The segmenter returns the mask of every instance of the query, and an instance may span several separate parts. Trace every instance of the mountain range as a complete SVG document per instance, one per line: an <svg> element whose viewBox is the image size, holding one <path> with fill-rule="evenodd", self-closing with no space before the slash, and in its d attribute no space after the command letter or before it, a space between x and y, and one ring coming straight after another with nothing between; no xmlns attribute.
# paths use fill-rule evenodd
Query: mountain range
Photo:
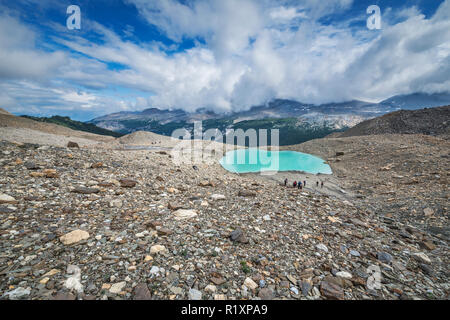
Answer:
<svg viewBox="0 0 450 320"><path fill-rule="evenodd" d="M193 121L202 121L203 130L218 128L222 133L229 129L280 129L280 145L285 145L301 143L312 139L321 138L331 133L344 131L368 119L374 118L384 114L402 109L411 110L427 107L436 107L450 104L450 93L438 93L434 94L416 93L407 95L398 95L377 103L355 100L345 102L316 105L285 99L275 99L263 105L252 107L248 110L221 114L201 108L195 112L187 112L181 109L167 110L152 108L134 112L118 112L96 118L88 122L102 128L123 134L127 134L138 131L149 131L164 135L170 136L175 129L184 128L193 133Z"/></svg>

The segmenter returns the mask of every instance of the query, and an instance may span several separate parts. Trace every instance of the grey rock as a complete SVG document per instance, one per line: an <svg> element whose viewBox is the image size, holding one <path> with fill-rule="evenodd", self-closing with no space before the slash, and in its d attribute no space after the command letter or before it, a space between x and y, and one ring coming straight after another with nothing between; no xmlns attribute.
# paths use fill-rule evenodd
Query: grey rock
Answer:
<svg viewBox="0 0 450 320"><path fill-rule="evenodd" d="M377 255L378 260L382 261L380 262L388 263L388 264L392 261L392 257L389 253L383 252L378 252Z"/></svg>

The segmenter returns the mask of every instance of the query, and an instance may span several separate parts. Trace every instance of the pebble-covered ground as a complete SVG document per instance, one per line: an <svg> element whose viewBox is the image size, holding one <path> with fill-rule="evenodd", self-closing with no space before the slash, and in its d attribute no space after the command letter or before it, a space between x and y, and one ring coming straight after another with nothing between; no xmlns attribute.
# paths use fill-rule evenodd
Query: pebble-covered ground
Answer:
<svg viewBox="0 0 450 320"><path fill-rule="evenodd" d="M448 270L449 260L447 239L424 232L412 225L370 209L370 202L335 198L308 187L302 190L285 187L277 181L227 173L219 165L175 166L168 153L161 151L121 151L52 147L0 142L0 299L261 299L448 299L449 291Z"/></svg>

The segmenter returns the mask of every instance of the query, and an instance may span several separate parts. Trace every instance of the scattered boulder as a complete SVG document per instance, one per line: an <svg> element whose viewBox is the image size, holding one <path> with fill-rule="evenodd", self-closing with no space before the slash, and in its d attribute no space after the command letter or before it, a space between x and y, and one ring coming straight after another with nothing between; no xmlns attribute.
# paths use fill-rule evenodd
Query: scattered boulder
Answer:
<svg viewBox="0 0 450 320"><path fill-rule="evenodd" d="M430 251L432 251L436 249L436 245L431 241L424 241L419 244L421 247Z"/></svg>
<svg viewBox="0 0 450 320"><path fill-rule="evenodd" d="M13 204L17 203L16 199L15 198L5 194L0 194L0 204Z"/></svg>
<svg viewBox="0 0 450 320"><path fill-rule="evenodd" d="M251 191L247 190L240 190L238 194L238 196L245 197L256 197L256 192Z"/></svg>
<svg viewBox="0 0 450 320"><path fill-rule="evenodd" d="M171 210L176 210L183 209L184 207L184 205L177 203L173 202L169 202L168 204L168 208Z"/></svg>
<svg viewBox="0 0 450 320"><path fill-rule="evenodd" d="M58 178L59 176L56 170L54 169L45 169L43 172L44 176L47 178Z"/></svg>
<svg viewBox="0 0 450 320"><path fill-rule="evenodd" d="M122 200L120 199L115 199L111 201L110 202L109 204L110 206L111 207L121 208L123 204Z"/></svg>
<svg viewBox="0 0 450 320"><path fill-rule="evenodd" d="M30 176L35 178L44 177L44 173L42 172L32 172L31 171Z"/></svg>
<svg viewBox="0 0 450 320"><path fill-rule="evenodd" d="M117 283L113 284L109 290L109 292L114 293L112 294L117 294L121 292L126 285L126 281L124 281Z"/></svg>
<svg viewBox="0 0 450 320"><path fill-rule="evenodd" d="M205 290L205 292L213 294L214 293L217 291L217 287L214 285L209 284L209 285L206 286L204 290Z"/></svg>
<svg viewBox="0 0 450 320"><path fill-rule="evenodd" d="M226 197L224 195L218 194L214 194L210 196L210 199L216 201L222 200L226 200Z"/></svg>
<svg viewBox="0 0 450 320"><path fill-rule="evenodd" d="M169 229L162 227L157 227L156 230L158 235L163 236L167 236L173 234L173 231Z"/></svg>
<svg viewBox="0 0 450 320"><path fill-rule="evenodd" d="M69 141L67 145L68 148L80 148L78 144L78 143L70 141Z"/></svg>
<svg viewBox="0 0 450 320"><path fill-rule="evenodd" d="M328 299L335 300L343 300L344 298L344 292L342 288L336 284L325 281L322 281L320 285L320 291L322 295Z"/></svg>
<svg viewBox="0 0 450 320"><path fill-rule="evenodd" d="M215 184L213 182L207 181L203 181L198 184L198 185L202 187L215 187Z"/></svg>
<svg viewBox="0 0 450 320"><path fill-rule="evenodd" d="M431 210L433 209L427 207L427 208L424 209L424 215L427 217L429 217L433 215L434 214L434 210Z"/></svg>
<svg viewBox="0 0 450 320"><path fill-rule="evenodd" d="M273 291L267 288L264 288L260 290L258 296L262 300L272 300L274 297L274 295Z"/></svg>
<svg viewBox="0 0 450 320"><path fill-rule="evenodd" d="M214 284L218 286L226 282L226 281L222 276L222 275L216 272L212 272L211 275L210 281L214 283Z"/></svg>
<svg viewBox="0 0 450 320"><path fill-rule="evenodd" d="M78 266L74 265L68 265L67 269L67 273L69 276L64 283L64 287L68 290L70 291L74 290L80 294L84 292L83 286L81 283L81 270Z"/></svg>
<svg viewBox="0 0 450 320"><path fill-rule="evenodd" d="M310 282L306 281L302 281L301 284L301 290L303 295L306 296L307 296L310 291L312 288L312 286Z"/></svg>
<svg viewBox="0 0 450 320"><path fill-rule="evenodd" d="M94 162L91 166L92 169L102 168L103 166L103 162L96 162L95 164Z"/></svg>
<svg viewBox="0 0 450 320"><path fill-rule="evenodd" d="M316 244L316 248L319 250L323 251L327 253L328 252L328 248L323 244L321 243L317 245Z"/></svg>
<svg viewBox="0 0 450 320"><path fill-rule="evenodd" d="M133 301L134 300L151 300L152 297L151 296L150 290L148 288L147 284L143 283L139 283L134 289Z"/></svg>
<svg viewBox="0 0 450 320"><path fill-rule="evenodd" d="M24 167L25 166L27 170L37 170L41 168L33 162L29 161L28 161L24 163Z"/></svg>
<svg viewBox="0 0 450 320"><path fill-rule="evenodd" d="M380 261L388 264L392 262L392 257L389 253L383 252L378 252L377 255L378 260L380 260Z"/></svg>
<svg viewBox="0 0 450 320"><path fill-rule="evenodd" d="M91 188L83 187L79 186L81 187L77 187L71 191L72 193L85 194L95 194L100 192L100 190L96 188Z"/></svg>
<svg viewBox="0 0 450 320"><path fill-rule="evenodd" d="M166 248L164 246L160 245L156 245L152 246L150 250L150 254L156 254L160 252L166 251Z"/></svg>
<svg viewBox="0 0 450 320"><path fill-rule="evenodd" d="M419 268L426 274L430 276L434 276L432 275L434 274L432 269L429 265L425 264L419 264Z"/></svg>
<svg viewBox="0 0 450 320"><path fill-rule="evenodd" d="M197 212L195 210L191 210L179 209L173 213L175 217L174 219L178 221L181 220L189 219L193 218L197 216Z"/></svg>
<svg viewBox="0 0 450 320"><path fill-rule="evenodd" d="M89 233L85 231L81 230L75 230L73 231L68 233L60 237L60 241L65 245L69 245L85 240L89 238Z"/></svg>
<svg viewBox="0 0 450 320"><path fill-rule="evenodd" d="M188 299L191 300L202 300L202 293L198 290L191 288L188 293Z"/></svg>
<svg viewBox="0 0 450 320"><path fill-rule="evenodd" d="M129 179L121 179L120 181L119 179L120 186L123 188L132 188L136 186L137 182L137 181Z"/></svg>
<svg viewBox="0 0 450 320"><path fill-rule="evenodd" d="M337 272L336 275L336 276L347 279L351 279L352 278L352 274L348 272L344 271L339 271L341 272Z"/></svg>
<svg viewBox="0 0 450 320"><path fill-rule="evenodd" d="M254 290L259 287L258 286L251 278L247 277L244 281L244 283L243 283L247 288L251 290Z"/></svg>
<svg viewBox="0 0 450 320"><path fill-rule="evenodd" d="M412 255L414 259L420 262L427 264L431 264L432 261L431 260L427 255L421 252L417 252L419 253L415 253Z"/></svg>
<svg viewBox="0 0 450 320"><path fill-rule="evenodd" d="M8 296L10 300L20 300L25 299L29 296L31 292L30 289L27 288L27 289L20 287L17 288L11 291L5 293L5 296Z"/></svg>
<svg viewBox="0 0 450 320"><path fill-rule="evenodd" d="M243 231L240 229L235 229L230 235L230 237L233 242L237 242L245 244L249 242Z"/></svg>

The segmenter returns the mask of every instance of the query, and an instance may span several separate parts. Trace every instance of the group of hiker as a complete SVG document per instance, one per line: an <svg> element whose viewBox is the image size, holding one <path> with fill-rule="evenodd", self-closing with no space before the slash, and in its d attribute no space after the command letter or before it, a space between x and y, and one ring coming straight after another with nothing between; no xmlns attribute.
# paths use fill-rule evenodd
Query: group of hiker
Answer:
<svg viewBox="0 0 450 320"><path fill-rule="evenodd" d="M306 180L304 180L302 184L302 181L294 181L293 183L293 187L298 189L301 190L304 188L302 187L306 187ZM286 186L288 185L288 181L287 177L284 181L284 185ZM322 189L324 185L324 182L322 181L320 183ZM319 181L316 181L316 187L320 186L319 185Z"/></svg>

